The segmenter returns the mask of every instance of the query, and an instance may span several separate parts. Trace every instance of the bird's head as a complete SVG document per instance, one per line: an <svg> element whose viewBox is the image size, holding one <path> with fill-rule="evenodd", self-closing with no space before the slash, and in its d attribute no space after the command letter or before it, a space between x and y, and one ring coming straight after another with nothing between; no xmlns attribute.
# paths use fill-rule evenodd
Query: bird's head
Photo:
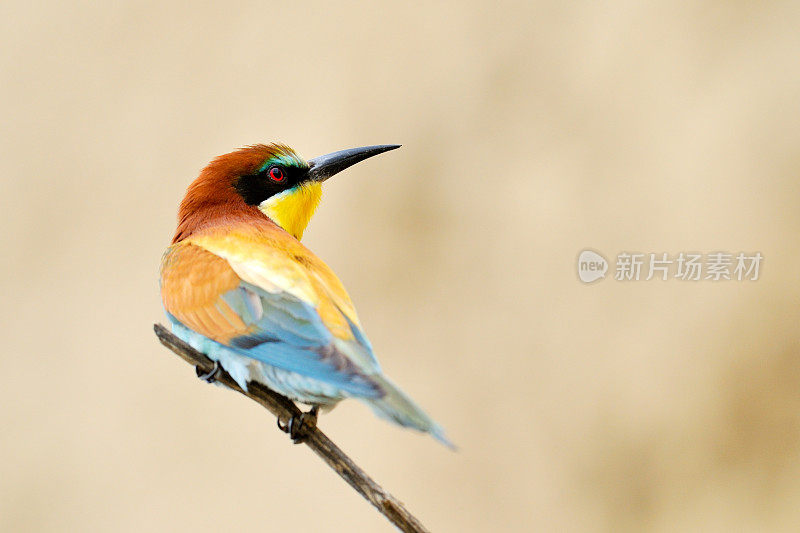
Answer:
<svg viewBox="0 0 800 533"><path fill-rule="evenodd" d="M174 241L181 240L206 218L226 215L228 211L242 205L257 209L299 240L321 200L321 184L335 174L369 157L397 148L401 145L377 145L338 151L306 161L299 156L289 147L281 144L252 145L218 157L207 166L190 186L180 207L178 228Z"/></svg>

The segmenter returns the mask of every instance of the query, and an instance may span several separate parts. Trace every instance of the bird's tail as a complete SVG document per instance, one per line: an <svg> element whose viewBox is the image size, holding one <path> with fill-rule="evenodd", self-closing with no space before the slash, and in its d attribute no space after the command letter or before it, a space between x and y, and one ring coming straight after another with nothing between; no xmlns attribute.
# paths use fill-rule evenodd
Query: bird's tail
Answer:
<svg viewBox="0 0 800 533"><path fill-rule="evenodd" d="M395 385L384 376L370 376L370 378L377 382L385 393L384 397L364 399L377 415L381 417L405 427L409 427L430 434L439 441L450 448L455 450L456 446L448 439L442 427L432 419L412 400Z"/></svg>

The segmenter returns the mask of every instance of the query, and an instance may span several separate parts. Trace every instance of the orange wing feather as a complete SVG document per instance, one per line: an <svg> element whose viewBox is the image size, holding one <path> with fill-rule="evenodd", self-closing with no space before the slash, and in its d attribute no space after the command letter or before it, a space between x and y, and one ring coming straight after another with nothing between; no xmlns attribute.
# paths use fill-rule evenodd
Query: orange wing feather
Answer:
<svg viewBox="0 0 800 533"><path fill-rule="evenodd" d="M267 224L241 225L225 231L211 229L199 232L185 240L223 259L238 278L270 292L286 291L314 306L323 322L336 337L345 340L353 340L353 335L347 320L360 327L353 304L340 281L325 263L293 237L271 222Z"/></svg>
<svg viewBox="0 0 800 533"><path fill-rule="evenodd" d="M236 288L241 281L225 259L219 257L198 246L183 241L169 247L164 256L161 271L161 293L165 309L182 323L193 330L213 340L226 344L231 338L249 333L249 328L220 296L225 293Z"/></svg>

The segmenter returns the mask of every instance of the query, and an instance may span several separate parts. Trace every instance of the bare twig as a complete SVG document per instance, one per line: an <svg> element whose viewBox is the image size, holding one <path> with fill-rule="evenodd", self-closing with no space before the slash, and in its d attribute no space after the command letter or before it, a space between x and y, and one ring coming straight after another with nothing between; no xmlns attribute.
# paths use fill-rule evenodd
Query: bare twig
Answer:
<svg viewBox="0 0 800 533"><path fill-rule="evenodd" d="M376 483L321 431L315 425L303 424L299 431L304 443L318 455L352 487L402 531L415 533L428 531L400 502ZM289 399L253 382L248 383L248 391L244 391L221 367L216 377L217 381L259 403L282 421L286 422L289 418L300 416L303 412ZM161 325L155 323L154 330L161 343L183 359L204 373L210 373L214 368L213 361L178 338Z"/></svg>

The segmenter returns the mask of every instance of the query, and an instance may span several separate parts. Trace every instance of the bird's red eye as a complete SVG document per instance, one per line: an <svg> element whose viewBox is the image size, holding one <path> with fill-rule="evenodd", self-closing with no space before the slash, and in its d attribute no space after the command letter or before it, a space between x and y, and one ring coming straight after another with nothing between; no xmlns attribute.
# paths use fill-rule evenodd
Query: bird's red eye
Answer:
<svg viewBox="0 0 800 533"><path fill-rule="evenodd" d="M279 183L285 181L285 175L283 170L280 167L274 166L269 169L268 173L270 178L274 182Z"/></svg>

